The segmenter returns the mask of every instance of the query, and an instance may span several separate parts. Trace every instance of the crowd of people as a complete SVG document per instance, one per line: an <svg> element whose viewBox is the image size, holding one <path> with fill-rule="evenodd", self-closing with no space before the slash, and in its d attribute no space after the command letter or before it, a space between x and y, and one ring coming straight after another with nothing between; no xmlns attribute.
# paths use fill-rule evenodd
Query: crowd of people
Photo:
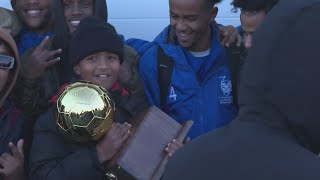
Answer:
<svg viewBox="0 0 320 180"><path fill-rule="evenodd" d="M181 124L189 120L194 122L184 142L173 139L163 151L171 157L162 179L320 179L317 157L320 151L318 123L314 120L319 117L316 79L318 71L316 61L319 57L316 49L320 25L312 17L319 15L320 2L316 0L306 0L297 3L286 0L232 0L233 11L240 11L241 26L235 27L215 21L218 11L217 4L223 0L169 0L170 24L152 41L131 38L126 40L108 21L107 4L105 0L11 0L12 10L0 7L0 180L105 179L109 163L130 136L132 119L151 106L156 106ZM91 82L107 89L116 107L114 124L102 138L96 142L78 144L64 137L57 129L53 114L57 96L65 85L82 80ZM118 172L119 179L131 179L127 174Z"/></svg>

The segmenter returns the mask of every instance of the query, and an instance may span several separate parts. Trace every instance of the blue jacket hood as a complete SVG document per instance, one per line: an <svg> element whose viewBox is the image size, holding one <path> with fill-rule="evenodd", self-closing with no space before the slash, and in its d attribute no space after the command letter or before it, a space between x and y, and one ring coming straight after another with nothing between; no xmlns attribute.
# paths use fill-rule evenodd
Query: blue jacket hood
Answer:
<svg viewBox="0 0 320 180"><path fill-rule="evenodd" d="M320 24L316 17L320 15L320 2L315 0L293 1L279 1L279 4L273 8L258 29L253 42L254 46L250 50L243 72L239 92L239 100L240 110L238 119L241 121L261 123L274 129L282 129L295 137L298 142L311 151L318 153L320 152L320 112L319 114L320 100L319 96L320 88L319 79L320 73L319 69L320 63L319 44L320 36L319 32L320 28Z"/></svg>

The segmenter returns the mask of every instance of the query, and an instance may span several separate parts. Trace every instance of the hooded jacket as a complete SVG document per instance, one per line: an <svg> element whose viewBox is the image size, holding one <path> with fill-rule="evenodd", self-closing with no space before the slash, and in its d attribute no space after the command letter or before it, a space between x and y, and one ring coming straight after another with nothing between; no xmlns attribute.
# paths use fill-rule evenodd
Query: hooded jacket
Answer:
<svg viewBox="0 0 320 180"><path fill-rule="evenodd" d="M141 58L140 63L140 75L144 85L145 93L150 104L160 107L160 92L158 84L158 69L157 58L158 48L162 48L165 54L174 61L174 65L165 106L160 108L174 119L180 123L190 120L195 121L189 133L190 138L194 138L211 130L227 124L234 118L237 112L232 100L231 77L227 61L227 55L225 49L221 47L218 34L212 25L211 32L212 36L210 57L205 62L205 72L202 80L195 74L188 62L184 49L171 38L171 27L169 26L155 39L154 44Z"/></svg>
<svg viewBox="0 0 320 180"><path fill-rule="evenodd" d="M320 23L318 19L320 15L320 0L293 1L289 0L281 0L270 12L255 34L254 40L243 69L239 95L240 112L236 120L226 127L210 133L192 142L176 153L168 165L163 179L217 179L230 180L237 179L282 180L286 179L295 180L320 180L320 160L318 156L320 149L320 98L319 93L320 89L319 76L320 57L318 44L320 39Z"/></svg>
<svg viewBox="0 0 320 180"><path fill-rule="evenodd" d="M21 23L18 18L14 11L4 8L0 7L0 27L1 27L9 31L12 37L14 37L18 34L21 29Z"/></svg>
<svg viewBox="0 0 320 180"><path fill-rule="evenodd" d="M19 56L17 49L17 47L14 41L10 35L7 31L1 28L0 31L0 38L9 45L9 47L13 53L15 60L13 69L10 70L10 73L12 73L7 81L7 83L3 90L0 93L0 106L4 105L3 104L3 103L9 94L15 83L17 78L20 67Z"/></svg>
<svg viewBox="0 0 320 180"><path fill-rule="evenodd" d="M8 143L12 141L13 143L17 143L19 139L23 138L23 124L24 122L20 112L14 107L8 96L16 81L20 67L18 51L15 43L11 36L4 29L0 28L0 38L8 45L12 52L15 59L14 66L10 71L9 77L5 86L0 93L0 155L5 152L9 151Z"/></svg>

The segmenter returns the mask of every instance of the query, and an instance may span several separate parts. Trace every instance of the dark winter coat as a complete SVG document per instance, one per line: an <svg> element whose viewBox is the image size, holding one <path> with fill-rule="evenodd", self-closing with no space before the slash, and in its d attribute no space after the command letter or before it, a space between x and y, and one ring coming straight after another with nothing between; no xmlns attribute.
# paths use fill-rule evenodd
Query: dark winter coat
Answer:
<svg viewBox="0 0 320 180"><path fill-rule="evenodd" d="M36 123L34 131L34 137L31 151L30 162L30 177L34 180L74 180L105 179L105 170L99 162L96 150L95 143L82 144L78 144L66 138L58 131L53 114L53 108L51 108L46 113L42 114ZM130 119L137 115L148 107L146 100L136 96L129 95L124 95L119 90L111 92L112 99L115 101L116 108L115 117L115 121L121 123L126 122L130 123Z"/></svg>

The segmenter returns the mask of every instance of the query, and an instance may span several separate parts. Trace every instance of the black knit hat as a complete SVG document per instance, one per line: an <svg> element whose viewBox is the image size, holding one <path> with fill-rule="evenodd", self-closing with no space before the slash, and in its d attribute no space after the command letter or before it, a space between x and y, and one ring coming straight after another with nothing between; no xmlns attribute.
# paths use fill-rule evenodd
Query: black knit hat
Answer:
<svg viewBox="0 0 320 180"><path fill-rule="evenodd" d="M70 41L69 48L69 60L72 66L72 67L80 62L84 58L92 54L99 52L108 52L113 53L118 55L120 59L120 63L124 62L123 61L124 47L124 43L118 35L114 27L100 18L95 17L91 16L93 17L89 17L82 19L78 27L73 33Z"/></svg>

